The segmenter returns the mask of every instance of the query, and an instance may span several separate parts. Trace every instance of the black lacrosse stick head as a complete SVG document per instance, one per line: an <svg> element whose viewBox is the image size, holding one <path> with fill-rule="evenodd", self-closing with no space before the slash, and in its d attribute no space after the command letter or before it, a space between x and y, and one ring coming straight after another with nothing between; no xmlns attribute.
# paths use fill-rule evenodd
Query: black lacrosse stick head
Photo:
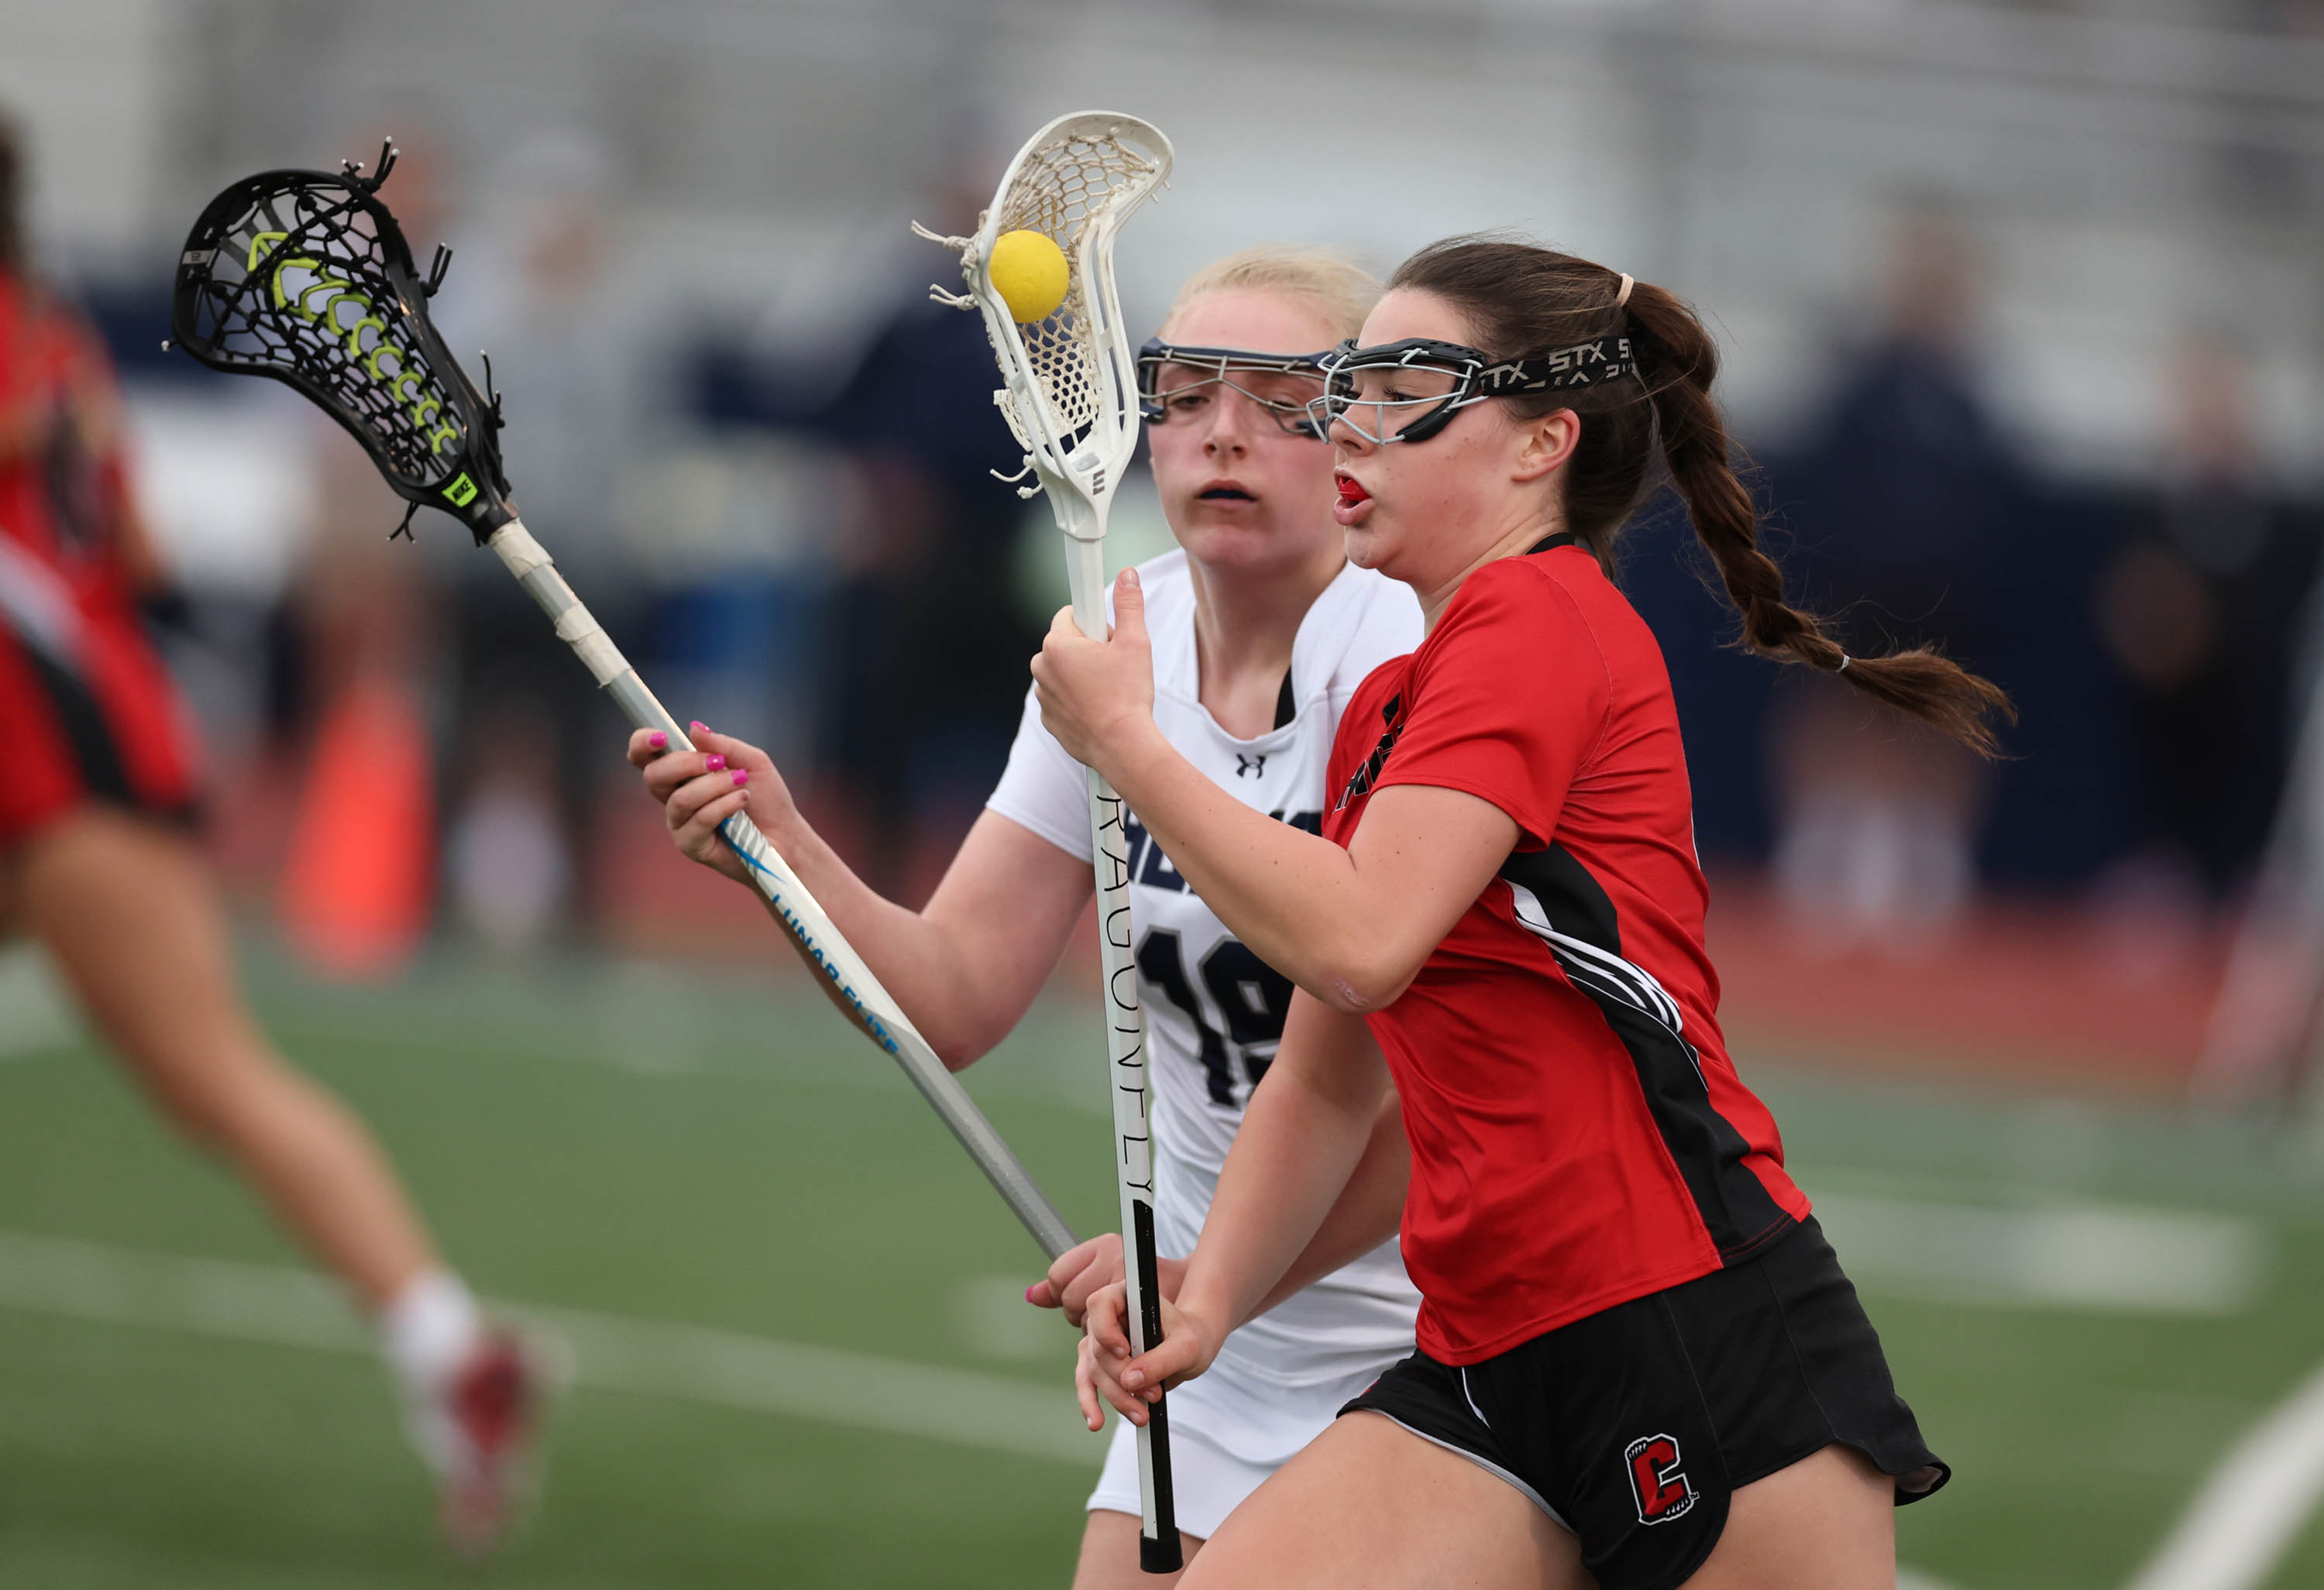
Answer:
<svg viewBox="0 0 2324 1590"><path fill-rule="evenodd" d="M337 173L290 170L263 172L230 185L207 206L187 239L176 274L171 309L172 340L200 362L222 372L266 376L301 391L356 438L394 490L410 502L451 513L481 540L515 515L498 454L498 400L487 402L448 354L425 310L435 282L420 276L399 225L375 193L394 162L390 146L368 178L351 163Z"/></svg>

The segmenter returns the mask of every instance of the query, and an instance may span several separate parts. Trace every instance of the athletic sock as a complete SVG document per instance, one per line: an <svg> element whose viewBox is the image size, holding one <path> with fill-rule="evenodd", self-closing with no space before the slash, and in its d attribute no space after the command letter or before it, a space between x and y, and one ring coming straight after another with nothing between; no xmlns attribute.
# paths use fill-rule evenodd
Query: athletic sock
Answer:
<svg viewBox="0 0 2324 1590"><path fill-rule="evenodd" d="M456 1373L481 1333L483 1320L475 1299L458 1274L441 1268L422 1272L378 1310L376 1318L383 1354L407 1396L423 1402L438 1394Z"/></svg>

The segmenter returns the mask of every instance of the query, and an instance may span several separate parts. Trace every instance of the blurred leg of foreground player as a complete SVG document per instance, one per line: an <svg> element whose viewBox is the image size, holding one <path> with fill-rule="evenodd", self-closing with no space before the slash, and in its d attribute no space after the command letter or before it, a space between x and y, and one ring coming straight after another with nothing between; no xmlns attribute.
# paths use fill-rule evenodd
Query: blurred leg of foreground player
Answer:
<svg viewBox="0 0 2324 1590"><path fill-rule="evenodd" d="M501 1531L526 1450L539 1378L512 1336L485 1328L466 1287L440 1261L376 1144L345 1106L289 1066L258 1030L235 983L225 914L184 820L194 805L193 754L181 703L141 625L133 599L155 565L124 482L118 398L103 349L73 316L20 271L16 144L0 121L0 927L26 929L48 947L102 1032L149 1093L191 1139L227 1157L318 1260L346 1279L375 1323L402 1392L412 1435L442 1483L445 1526L462 1548L485 1546Z"/></svg>
<svg viewBox="0 0 2324 1590"><path fill-rule="evenodd" d="M537 1374L506 1333L485 1329L466 1285L442 1264L377 1144L343 1103L288 1064L255 1025L235 986L223 912L197 851L181 832L126 810L92 802L65 814L7 852L5 878L16 920L46 947L78 995L91 1020L152 1098L190 1140L229 1159L316 1259L345 1279L374 1320L402 1392L412 1436L444 1484L445 1527L465 1549L487 1545L503 1523L514 1462L521 1456Z"/></svg>

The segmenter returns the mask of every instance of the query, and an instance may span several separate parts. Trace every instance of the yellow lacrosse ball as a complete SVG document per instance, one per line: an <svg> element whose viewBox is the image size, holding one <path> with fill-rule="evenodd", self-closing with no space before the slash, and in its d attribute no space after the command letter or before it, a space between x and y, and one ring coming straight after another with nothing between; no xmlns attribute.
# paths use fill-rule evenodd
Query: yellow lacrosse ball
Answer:
<svg viewBox="0 0 2324 1590"><path fill-rule="evenodd" d="M994 241L988 265L989 279L1019 324L1039 322L1056 312L1066 296L1069 280L1068 260L1056 244L1043 233L1021 229L1002 234Z"/></svg>

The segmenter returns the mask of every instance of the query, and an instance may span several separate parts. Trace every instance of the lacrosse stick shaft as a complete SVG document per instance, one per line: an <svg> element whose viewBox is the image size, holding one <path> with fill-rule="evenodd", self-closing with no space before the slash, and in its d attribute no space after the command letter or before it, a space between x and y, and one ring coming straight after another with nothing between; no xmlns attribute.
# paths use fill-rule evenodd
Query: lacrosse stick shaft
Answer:
<svg viewBox="0 0 2324 1590"><path fill-rule="evenodd" d="M1133 1353L1144 1353L1162 1339L1154 1214L1153 1147L1146 1056L1146 1038L1131 931L1130 860L1124 802L1095 768L1086 768L1098 910L1130 1332ZM1176 1571L1180 1552L1169 1465L1166 1399L1157 1399L1137 1437L1143 1521L1141 1549L1148 1572ZM1070 587L1076 625L1088 636L1106 634L1102 519L1076 493L1065 492L1067 512L1086 515L1089 522L1065 527Z"/></svg>
<svg viewBox="0 0 2324 1590"><path fill-rule="evenodd" d="M856 1026L895 1060L1044 1250L1053 1259L1075 1245L1076 1236L1007 1144L765 837L747 817L737 814L721 826L721 836L743 861L752 881L797 943L839 992ZM555 628L637 728L661 730L677 749L692 749L689 739L604 633L519 519L493 530L487 544L549 617Z"/></svg>

